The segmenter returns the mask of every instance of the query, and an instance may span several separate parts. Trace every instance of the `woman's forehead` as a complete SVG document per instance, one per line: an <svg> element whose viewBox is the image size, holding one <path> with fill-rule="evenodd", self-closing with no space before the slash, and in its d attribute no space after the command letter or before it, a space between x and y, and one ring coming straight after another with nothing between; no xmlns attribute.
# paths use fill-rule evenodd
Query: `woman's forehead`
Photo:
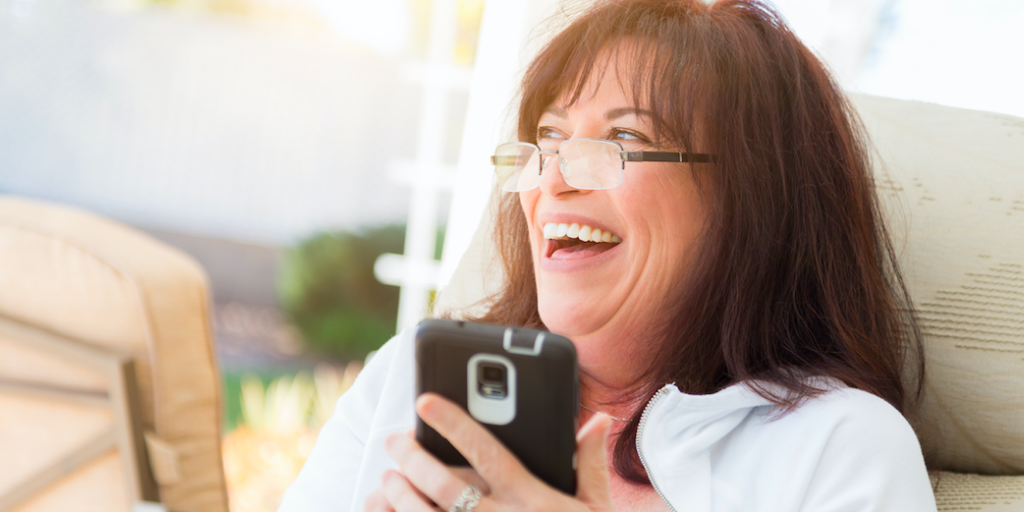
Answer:
<svg viewBox="0 0 1024 512"><path fill-rule="evenodd" d="M637 45L630 41L623 41L614 46L608 47L598 52L591 67L578 71L576 79L565 82L556 98L548 108L559 109L563 112L583 104L601 104L620 103L620 106L647 111L649 102L646 94L652 70L638 61Z"/></svg>
<svg viewBox="0 0 1024 512"><path fill-rule="evenodd" d="M548 115L563 119L569 117L571 112L588 111L594 111L610 121L630 115L641 117L653 118L653 113L648 107L645 95L634 95L627 81L621 79L612 73L605 73L603 77L593 77L585 83L577 98L573 98L572 91L563 91L556 100L542 111L542 116Z"/></svg>

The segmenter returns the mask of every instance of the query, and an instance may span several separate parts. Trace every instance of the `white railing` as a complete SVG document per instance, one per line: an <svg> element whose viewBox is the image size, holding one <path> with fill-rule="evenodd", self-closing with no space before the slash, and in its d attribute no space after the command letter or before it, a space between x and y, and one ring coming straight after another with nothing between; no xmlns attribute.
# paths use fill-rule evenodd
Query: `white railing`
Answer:
<svg viewBox="0 0 1024 512"><path fill-rule="evenodd" d="M434 259L437 231L440 193L452 189L455 169L443 161L444 137L448 127L449 99L453 91L468 91L471 74L470 69L454 66L458 0L433 0L426 62L409 64L402 73L405 78L423 86L423 93L417 137L416 153L413 159L396 160L389 165L388 176L392 181L412 187L406 231L404 255L386 254L379 257L375 265L375 275L380 282L401 287L397 326L398 330L415 324L428 313L430 291L437 289L440 262Z"/></svg>
<svg viewBox="0 0 1024 512"><path fill-rule="evenodd" d="M432 13L430 58L426 64L410 67L406 76L426 86L425 102L420 123L419 151L414 162L395 162L392 176L414 186L404 256L387 254L376 260L375 273L381 282L402 286L399 312L398 329L413 325L425 316L429 291L439 289L447 284L467 248L485 210L492 186L493 174L488 158L496 145L515 135L510 123L514 118L513 100L524 68L544 40L543 34L532 33L539 22L550 17L558 5L558 0L486 0L470 88L469 72L451 65L453 37L456 5L453 0L435 0ZM457 167L453 168L440 163L441 136L446 117L443 91L470 90ZM452 201L446 231L442 262L433 260L438 190L452 189Z"/></svg>

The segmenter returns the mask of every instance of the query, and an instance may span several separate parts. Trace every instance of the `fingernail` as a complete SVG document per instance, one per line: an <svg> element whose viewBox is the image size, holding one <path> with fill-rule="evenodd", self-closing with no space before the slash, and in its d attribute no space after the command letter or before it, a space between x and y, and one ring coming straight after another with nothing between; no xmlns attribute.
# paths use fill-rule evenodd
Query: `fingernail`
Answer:
<svg viewBox="0 0 1024 512"><path fill-rule="evenodd" d="M598 428L599 425L605 424L609 424L611 420L607 414L598 412L577 432L577 440L581 439L590 433L594 429Z"/></svg>
<svg viewBox="0 0 1024 512"><path fill-rule="evenodd" d="M435 415L434 407L430 407L429 398L425 393L416 399L416 409L421 418L425 420L433 419Z"/></svg>
<svg viewBox="0 0 1024 512"><path fill-rule="evenodd" d="M404 437L400 434L389 434L385 439L385 446L388 451L395 449L402 440L401 438Z"/></svg>

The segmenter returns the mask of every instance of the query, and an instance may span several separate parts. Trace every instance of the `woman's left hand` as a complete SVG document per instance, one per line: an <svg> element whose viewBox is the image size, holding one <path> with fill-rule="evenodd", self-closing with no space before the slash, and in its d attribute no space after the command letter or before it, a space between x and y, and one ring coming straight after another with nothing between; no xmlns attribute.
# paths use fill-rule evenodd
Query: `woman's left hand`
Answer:
<svg viewBox="0 0 1024 512"><path fill-rule="evenodd" d="M391 435L385 442L387 451L399 466L401 472L387 471L382 478L382 488L371 497L377 506L367 507L400 512L448 510L470 482L484 494L473 511L479 512L510 511L612 511L605 446L611 419L603 414L596 415L577 433L577 496L569 496L551 487L533 475L488 431L455 404L435 394L426 393L418 398L416 405L419 416L455 447L469 462L475 471L475 475L444 465L409 436L400 434Z"/></svg>

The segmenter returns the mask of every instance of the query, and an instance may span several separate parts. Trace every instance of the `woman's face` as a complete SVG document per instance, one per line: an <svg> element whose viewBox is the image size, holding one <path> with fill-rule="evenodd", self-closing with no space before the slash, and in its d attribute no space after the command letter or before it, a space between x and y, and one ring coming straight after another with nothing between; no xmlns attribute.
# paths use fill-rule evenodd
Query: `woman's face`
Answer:
<svg viewBox="0 0 1024 512"><path fill-rule="evenodd" d="M624 181L615 188L595 191L575 189L565 183L556 158L548 158L538 187L519 195L528 222L541 319L551 331L571 337L577 346L581 365L587 373L603 375L606 381L628 381L641 363L632 340L642 340L652 327L661 327L667 298L680 287L704 224L705 213L688 163L626 162ZM631 98L619 87L619 71L612 62L606 71L587 84L579 101L569 107L563 97L548 108L537 125L539 147L555 150L560 142L574 138L608 139L620 143L626 151L654 150L677 151L676 147L654 147L651 120L641 111L634 110ZM558 224L576 225L611 234L622 242L589 243L551 239ZM623 77L630 76L631 69L623 69Z"/></svg>

